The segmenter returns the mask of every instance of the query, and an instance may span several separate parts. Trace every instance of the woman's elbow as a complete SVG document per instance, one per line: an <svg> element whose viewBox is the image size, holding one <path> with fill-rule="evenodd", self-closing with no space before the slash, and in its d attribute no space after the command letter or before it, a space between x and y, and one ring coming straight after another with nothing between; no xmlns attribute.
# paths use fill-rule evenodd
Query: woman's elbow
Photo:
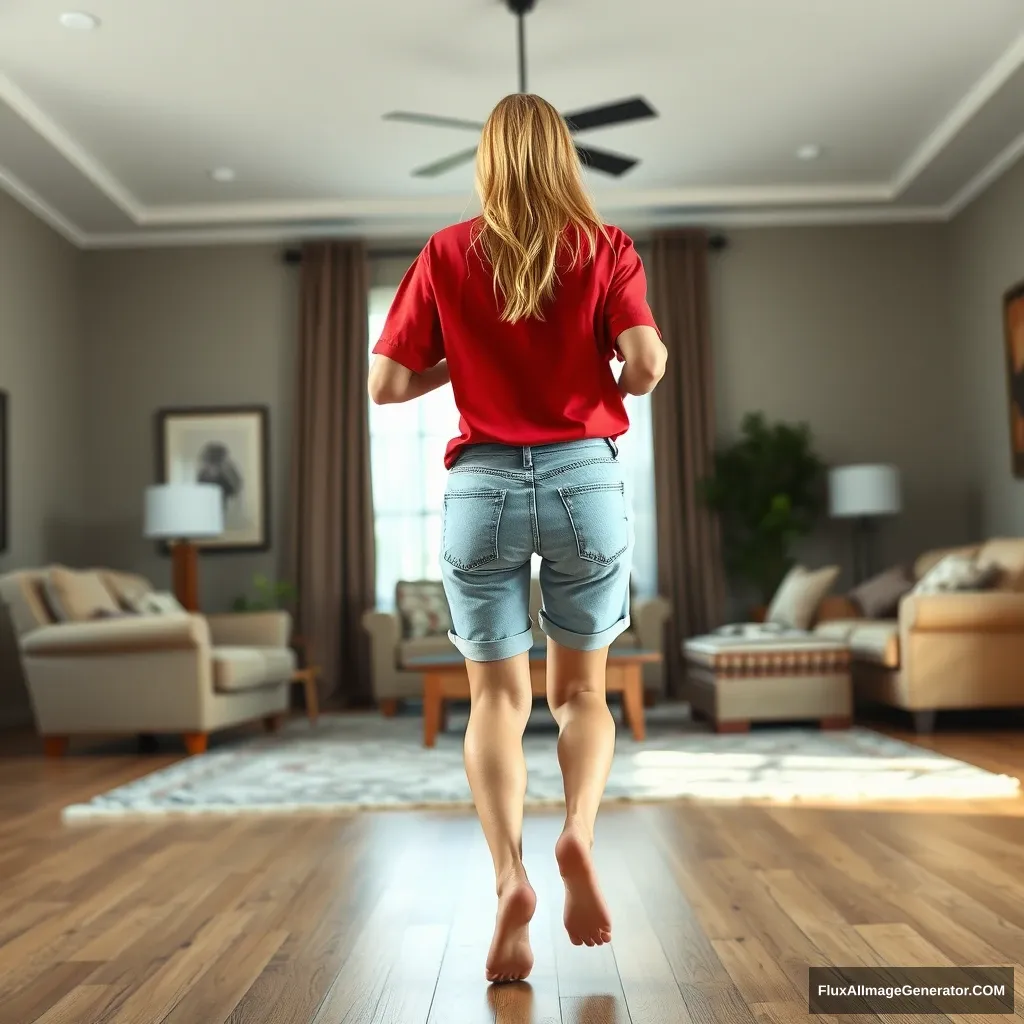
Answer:
<svg viewBox="0 0 1024 1024"><path fill-rule="evenodd" d="M368 379L368 393L372 402L377 405L392 404L400 400L394 377L378 359L371 364Z"/></svg>

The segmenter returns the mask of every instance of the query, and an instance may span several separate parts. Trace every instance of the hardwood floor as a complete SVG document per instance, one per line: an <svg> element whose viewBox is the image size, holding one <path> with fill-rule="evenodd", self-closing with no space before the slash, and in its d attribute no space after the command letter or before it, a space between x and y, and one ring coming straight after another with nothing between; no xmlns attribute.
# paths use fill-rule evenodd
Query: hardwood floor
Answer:
<svg viewBox="0 0 1024 1024"><path fill-rule="evenodd" d="M626 1024L712 1023L783 1024L806 1018L806 972L808 964L1017 964L1024 960L1024 799L901 808L673 805L608 808L600 821L597 855L615 921L612 947L572 948L561 929L560 883L550 855L560 823L555 814L530 815L524 841L527 865L541 898L533 932L537 964L529 984L489 990L482 977L495 899L486 853L475 819L465 814L395 813L344 817L180 819L63 826L58 810L175 760L176 756L72 756L59 764L28 756L0 758L0 1024L478 1024ZM932 736L925 745L1007 774L1024 775L1021 732Z"/></svg>

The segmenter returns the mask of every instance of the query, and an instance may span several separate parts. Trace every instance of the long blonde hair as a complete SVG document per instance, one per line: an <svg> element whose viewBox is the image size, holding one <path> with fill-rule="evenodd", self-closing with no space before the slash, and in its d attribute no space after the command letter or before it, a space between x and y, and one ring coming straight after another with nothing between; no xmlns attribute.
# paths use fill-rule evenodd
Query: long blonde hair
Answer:
<svg viewBox="0 0 1024 1024"><path fill-rule="evenodd" d="M505 303L501 320L514 323L531 316L543 320L543 306L552 299L558 279L558 256L563 250L571 255L573 267L582 257L583 238L588 239L590 260L595 256L597 231L604 233L603 224L583 185L579 159L565 121L552 105L537 95L515 94L501 99L486 121L476 157L476 186L482 205L482 216L473 241L480 242L492 269L496 296Z"/></svg>

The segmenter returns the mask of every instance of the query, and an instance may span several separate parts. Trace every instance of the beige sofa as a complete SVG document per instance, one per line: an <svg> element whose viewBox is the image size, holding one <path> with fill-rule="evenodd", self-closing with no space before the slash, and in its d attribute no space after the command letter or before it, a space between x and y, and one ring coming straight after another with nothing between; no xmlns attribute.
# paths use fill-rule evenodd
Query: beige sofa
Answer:
<svg viewBox="0 0 1024 1024"><path fill-rule="evenodd" d="M392 713L400 700L423 698L422 675L404 670L401 666L407 658L454 652L454 647L445 635L403 640L401 619L397 612L371 611L363 614L363 625L370 637L374 694L378 704L386 713ZM613 642L613 646L662 651L664 625L670 613L669 603L661 598L633 600L630 614L631 626ZM541 595L538 581L534 579L531 584L531 616L535 644L545 646L546 638L538 624ZM655 663L644 666L644 690L660 695L664 689L662 665Z"/></svg>
<svg viewBox="0 0 1024 1024"><path fill-rule="evenodd" d="M975 557L980 565L992 565L1001 569L997 589L970 593L912 594L902 598L896 619L872 621L857 618L853 608L846 616L817 624L816 634L848 643L853 655L853 678L856 697L862 701L880 703L911 711L918 731L927 732L933 728L937 711L951 709L1024 707L1024 538L994 539L972 547L927 552L917 559L912 572L918 580L948 554L957 553Z"/></svg>
<svg viewBox="0 0 1024 1024"><path fill-rule="evenodd" d="M168 733L182 734L190 754L204 751L209 732L260 718L273 728L289 706L289 682L296 663L290 646L291 624L288 614L280 611L206 616L181 612L135 615L86 621L56 621L46 586L50 569L16 572L0 577L0 600L7 605L17 640L36 725L50 755L61 755L73 735ZM145 594L153 589L142 577L93 569L107 589L120 601L123 593Z"/></svg>

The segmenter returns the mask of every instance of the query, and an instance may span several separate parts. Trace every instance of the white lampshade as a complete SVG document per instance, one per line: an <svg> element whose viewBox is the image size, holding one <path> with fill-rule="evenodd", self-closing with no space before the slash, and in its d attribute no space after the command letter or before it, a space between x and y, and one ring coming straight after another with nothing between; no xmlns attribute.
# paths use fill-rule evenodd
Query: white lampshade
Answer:
<svg viewBox="0 0 1024 1024"><path fill-rule="evenodd" d="M895 514L901 510L900 474L897 468L890 465L851 465L832 469L829 476L830 512L833 517L871 517Z"/></svg>
<svg viewBox="0 0 1024 1024"><path fill-rule="evenodd" d="M179 540L217 537L224 531L222 491L216 484L183 484L177 483L148 487L145 494L145 507L144 530L146 537Z"/></svg>

